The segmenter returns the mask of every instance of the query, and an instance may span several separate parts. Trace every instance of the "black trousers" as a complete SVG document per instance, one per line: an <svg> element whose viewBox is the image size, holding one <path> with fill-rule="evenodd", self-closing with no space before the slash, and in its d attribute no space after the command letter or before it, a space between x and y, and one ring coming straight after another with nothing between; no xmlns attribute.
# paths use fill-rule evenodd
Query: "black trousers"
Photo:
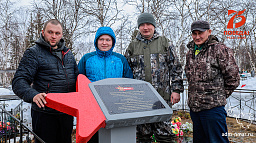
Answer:
<svg viewBox="0 0 256 143"><path fill-rule="evenodd" d="M65 114L50 114L42 112L34 111L36 110L31 109L32 122L32 126L33 130L41 139L47 143L70 143L72 142L71 138L71 134L73 129L73 117L69 115ZM40 143L40 141L36 139L35 142L36 143Z"/></svg>

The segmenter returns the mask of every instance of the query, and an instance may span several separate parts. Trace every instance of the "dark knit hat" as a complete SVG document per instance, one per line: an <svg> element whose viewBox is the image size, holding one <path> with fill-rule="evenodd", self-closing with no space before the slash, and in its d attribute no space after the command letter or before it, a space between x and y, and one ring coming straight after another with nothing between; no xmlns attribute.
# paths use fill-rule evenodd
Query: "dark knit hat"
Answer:
<svg viewBox="0 0 256 143"><path fill-rule="evenodd" d="M210 26L208 22L206 21L198 20L200 21L196 21L191 24L191 32L193 32L195 30L202 31L203 32L210 29Z"/></svg>
<svg viewBox="0 0 256 143"><path fill-rule="evenodd" d="M140 25L144 23L150 23L151 24L155 27L156 27L156 23L154 18L152 14L148 13L142 13L138 18L137 22L138 26L138 29Z"/></svg>

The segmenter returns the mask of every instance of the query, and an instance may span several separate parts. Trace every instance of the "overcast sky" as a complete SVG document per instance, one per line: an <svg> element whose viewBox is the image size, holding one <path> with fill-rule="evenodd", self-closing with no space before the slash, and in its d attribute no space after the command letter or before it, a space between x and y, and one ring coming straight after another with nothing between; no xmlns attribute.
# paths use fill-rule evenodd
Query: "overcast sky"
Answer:
<svg viewBox="0 0 256 143"><path fill-rule="evenodd" d="M33 3L33 0L11 0L11 2L16 2L17 5L22 6L27 6L31 4L32 1Z"/></svg>

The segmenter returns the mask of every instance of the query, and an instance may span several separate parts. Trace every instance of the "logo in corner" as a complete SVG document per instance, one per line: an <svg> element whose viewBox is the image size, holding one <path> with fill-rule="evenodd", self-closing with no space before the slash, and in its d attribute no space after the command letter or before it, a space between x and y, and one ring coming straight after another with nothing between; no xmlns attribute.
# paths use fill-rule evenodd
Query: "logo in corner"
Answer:
<svg viewBox="0 0 256 143"><path fill-rule="evenodd" d="M234 13L236 14L232 16L228 23L227 28L229 29L233 29L234 27L234 23L235 19L240 17L241 19L241 21L237 23L235 23L235 28L241 27L241 26L245 24L246 20L246 18L242 15L245 11L247 9L245 9L241 11L236 12L238 11L232 10L228 10L228 16L229 16Z"/></svg>
<svg viewBox="0 0 256 143"><path fill-rule="evenodd" d="M244 25L246 21L246 17L243 15L242 14L247 10L245 9L241 11L229 10L228 11L228 16L232 16L229 21L227 27L227 29L231 29L238 28ZM237 29L238 30L230 31L232 30L226 31L224 31L224 35L227 35L227 39L246 39L246 35L249 35L249 31L244 31ZM235 22L237 21L236 19L240 20L239 22ZM234 14L233 16L231 15Z"/></svg>

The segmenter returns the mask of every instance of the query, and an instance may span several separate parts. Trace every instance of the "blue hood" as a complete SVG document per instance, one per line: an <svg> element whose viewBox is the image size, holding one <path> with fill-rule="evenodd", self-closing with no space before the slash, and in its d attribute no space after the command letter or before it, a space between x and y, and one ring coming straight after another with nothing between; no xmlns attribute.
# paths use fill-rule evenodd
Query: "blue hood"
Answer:
<svg viewBox="0 0 256 143"><path fill-rule="evenodd" d="M108 56L111 55L116 42L116 39L114 31L109 27L101 27L97 30L94 41L94 45L96 49L97 53L100 57ZM110 35L113 39L113 44L112 48L108 51L100 51L97 46L97 40L101 35L105 35L104 34Z"/></svg>

